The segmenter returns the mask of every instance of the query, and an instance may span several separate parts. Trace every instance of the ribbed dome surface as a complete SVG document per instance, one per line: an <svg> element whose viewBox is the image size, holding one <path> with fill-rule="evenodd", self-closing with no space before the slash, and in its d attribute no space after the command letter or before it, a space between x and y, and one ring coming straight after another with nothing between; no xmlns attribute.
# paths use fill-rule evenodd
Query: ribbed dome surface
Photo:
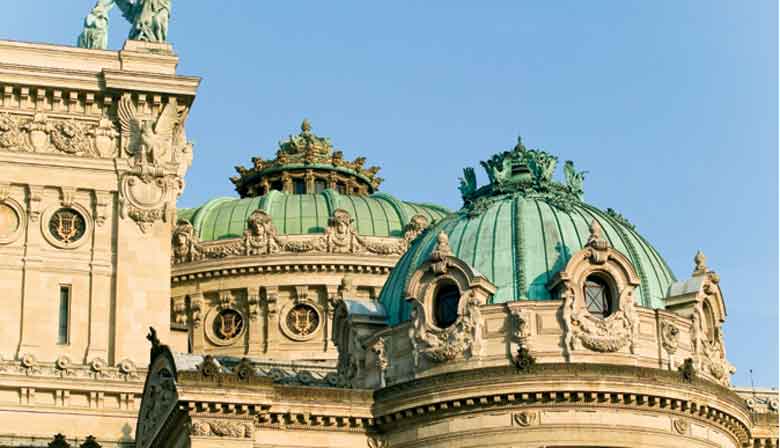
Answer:
<svg viewBox="0 0 780 448"><path fill-rule="evenodd" d="M565 211L542 198L529 198L519 194L498 199L476 216L463 212L451 215L430 228L416 240L391 273L380 295L380 300L389 314L391 325L408 320L410 309L404 298L406 282L415 270L428 259L436 244L436 235L442 231L447 232L453 254L468 263L498 287L491 302L500 303L522 300L551 300L546 284L554 274L564 268L571 255L584 247L589 235L589 225L594 218L601 224L604 236L615 249L628 256L640 276L641 284L636 298L639 305L654 308L664 307L662 299L675 279L669 268L655 249L624 220L612 213L607 213L579 201Z"/></svg>
<svg viewBox="0 0 780 448"><path fill-rule="evenodd" d="M271 215L273 222L280 235L323 233L327 227L329 215L338 208L348 211L354 220L354 228L362 236L401 237L405 226L415 214L420 214L428 218L430 222L441 219L450 212L445 208L428 204L418 204L399 200L385 193L378 193L368 196L353 196L341 195L333 190L327 190L318 194L291 194L275 191L262 196L238 199L234 198L215 198L198 208L180 209L177 215L178 219L187 219L192 223L201 241L216 240L241 236L246 227L247 219L254 210L261 209Z"/></svg>

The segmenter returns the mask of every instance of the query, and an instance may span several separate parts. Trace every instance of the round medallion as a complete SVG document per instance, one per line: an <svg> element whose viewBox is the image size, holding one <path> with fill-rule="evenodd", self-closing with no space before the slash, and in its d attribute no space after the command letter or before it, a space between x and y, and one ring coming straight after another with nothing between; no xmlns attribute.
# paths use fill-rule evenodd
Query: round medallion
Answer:
<svg viewBox="0 0 780 448"><path fill-rule="evenodd" d="M11 198L4 200L0 200L0 244L8 244L16 240L22 233L24 225L24 213L22 207L15 201Z"/></svg>
<svg viewBox="0 0 780 448"><path fill-rule="evenodd" d="M20 220L15 210L5 203L0 203L0 238L8 238L16 232L20 225Z"/></svg>
<svg viewBox="0 0 780 448"><path fill-rule="evenodd" d="M244 324L242 315L238 311L231 309L222 309L215 317L213 323L213 332L215 336L224 341L232 340L241 334Z"/></svg>
<svg viewBox="0 0 780 448"><path fill-rule="evenodd" d="M285 324L288 330L295 335L302 338L306 338L316 332L320 325L320 317L318 311L313 307L307 304L297 304L289 310L286 316L286 320Z"/></svg>
<svg viewBox="0 0 780 448"><path fill-rule="evenodd" d="M79 212L72 208L62 208L55 211L51 216L49 220L49 233L58 241L66 245L74 243L82 238L86 231L86 220Z"/></svg>

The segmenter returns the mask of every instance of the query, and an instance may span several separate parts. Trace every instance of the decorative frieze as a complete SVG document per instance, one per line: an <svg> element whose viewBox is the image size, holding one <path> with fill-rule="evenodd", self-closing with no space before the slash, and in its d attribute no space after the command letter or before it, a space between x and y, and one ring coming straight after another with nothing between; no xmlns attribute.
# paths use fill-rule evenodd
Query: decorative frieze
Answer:
<svg viewBox="0 0 780 448"><path fill-rule="evenodd" d="M404 253L413 239L417 237L427 226L427 219L419 215L415 215L407 226L404 237L397 241L380 241L360 236L354 228L353 220L348 212L342 209L335 210L329 221L325 234L302 237L279 236L270 215L264 211L258 209L251 214L247 221L247 228L241 238L229 239L206 243L200 242L191 223L186 220L179 220L173 234L172 243L173 254L172 265L212 259L219 259L228 257L285 254L320 253L347 254L367 254L397 256Z"/></svg>
<svg viewBox="0 0 780 448"><path fill-rule="evenodd" d="M241 438L253 438L253 425L248 423L225 420L207 419L193 419L189 431L192 436L201 437L218 437Z"/></svg>

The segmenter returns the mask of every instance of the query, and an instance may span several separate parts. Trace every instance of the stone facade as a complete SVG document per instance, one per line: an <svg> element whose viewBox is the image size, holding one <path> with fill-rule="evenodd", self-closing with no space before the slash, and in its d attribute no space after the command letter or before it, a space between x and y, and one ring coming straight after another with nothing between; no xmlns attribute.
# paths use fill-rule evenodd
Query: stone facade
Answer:
<svg viewBox="0 0 780 448"><path fill-rule="evenodd" d="M177 213L176 202L194 151L185 134L185 123L200 80L175 74L177 59L169 44L130 41L118 52L0 41L0 288L8 301L0 330L0 446L275 447L669 447L777 447L777 391L732 389L723 335L725 304L716 274L698 253L691 277L675 282L651 247L615 211L602 212L581 202L583 175L566 162L566 185L551 180L558 158L521 145L484 162L492 184L477 188L473 170L466 169L461 185L465 207L455 214L438 213L375 192L381 181L361 156L349 163L304 121L300 134L281 144L275 160L256 158L232 180L241 196L243 218L218 235L201 238L210 202L197 212ZM559 244L560 263L542 268L550 277L527 278L529 265L501 265L541 254L521 210L546 207L551 218L566 214L580 243ZM483 237L483 226L468 228L478 215L480 223L493 221L492 243L479 257L448 232ZM272 211L274 199L304 205L305 199L320 216L281 216ZM595 278L606 300L601 309L593 308L587 287ZM482 272L475 265L486 260L504 270L509 280L493 283L498 271ZM497 257L500 234L517 235ZM294 220L302 231L286 231ZM501 209L516 214L504 220Z"/></svg>
<svg viewBox="0 0 780 448"><path fill-rule="evenodd" d="M192 159L192 147L186 140L184 125L200 79L176 75L177 58L169 45L129 41L117 52L2 41L0 47L0 233L0 289L6 302L0 333L0 444L46 444L56 432L73 433L72 428L80 428L82 438L92 433L106 446L131 441L149 353L138 337L151 324L168 338L170 325L170 237L185 173Z"/></svg>

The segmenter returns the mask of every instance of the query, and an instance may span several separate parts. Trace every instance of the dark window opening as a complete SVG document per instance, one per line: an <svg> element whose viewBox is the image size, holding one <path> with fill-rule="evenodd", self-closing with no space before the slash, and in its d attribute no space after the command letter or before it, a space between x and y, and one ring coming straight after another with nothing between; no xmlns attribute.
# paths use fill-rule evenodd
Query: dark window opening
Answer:
<svg viewBox="0 0 780 448"><path fill-rule="evenodd" d="M266 187L261 186L257 188L257 195L259 195L261 196L265 194L266 193L265 188Z"/></svg>
<svg viewBox="0 0 780 448"><path fill-rule="evenodd" d="M294 194L305 194L306 192L306 188L305 181L304 179L296 178L298 179L293 179L293 190Z"/></svg>
<svg viewBox="0 0 780 448"><path fill-rule="evenodd" d="M322 179L316 179L315 182L315 191L316 193L320 193L324 191L327 187L326 181Z"/></svg>
<svg viewBox="0 0 780 448"><path fill-rule="evenodd" d="M59 292L59 314L58 331L57 344L68 344L69 340L69 312L71 296L71 287L69 286L61 285Z"/></svg>
<svg viewBox="0 0 780 448"><path fill-rule="evenodd" d="M336 191L340 194L345 194L346 192L346 186L344 183L340 183L340 182L336 184Z"/></svg>
<svg viewBox="0 0 780 448"><path fill-rule="evenodd" d="M608 285L598 277L588 277L585 283L584 290L585 302L587 310L592 314L598 317L605 318L611 314L612 310L611 306L612 302Z"/></svg>
<svg viewBox="0 0 780 448"><path fill-rule="evenodd" d="M271 190L282 191L283 191L283 184L281 180L275 180L271 182L270 187Z"/></svg>
<svg viewBox="0 0 780 448"><path fill-rule="evenodd" d="M438 287L435 294L433 303L434 317L436 325L440 328L446 328L455 323L458 317L458 307L460 296L460 292L457 286L451 283L447 283Z"/></svg>

